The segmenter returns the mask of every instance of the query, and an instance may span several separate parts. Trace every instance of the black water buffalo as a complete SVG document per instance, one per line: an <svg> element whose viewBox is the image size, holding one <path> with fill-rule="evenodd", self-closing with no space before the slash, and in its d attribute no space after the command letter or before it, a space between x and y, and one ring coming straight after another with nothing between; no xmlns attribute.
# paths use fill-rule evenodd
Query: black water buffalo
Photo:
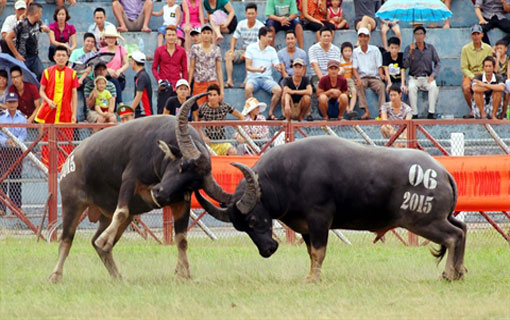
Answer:
<svg viewBox="0 0 510 320"><path fill-rule="evenodd" d="M237 230L247 232L263 257L269 257L277 250L278 244L272 237L272 219L278 219L303 236L311 261L311 267L307 281L320 281L321 266L325 257L329 229L368 230L377 233L378 239L391 228L402 227L441 245L435 256L440 260L448 249L448 257L443 277L450 280L461 279L465 271L463 264L466 232L466 225L452 216L457 198L456 184L453 178L440 163L423 151L366 146L335 137L311 137L293 143L274 148L262 156L252 169L242 164L233 164L243 172L245 178L239 184L227 207L223 209L212 205L197 192L197 198L207 211L220 220L232 222Z"/></svg>
<svg viewBox="0 0 510 320"><path fill-rule="evenodd" d="M200 135L187 122L188 114L191 107L202 94L194 97L184 103L177 118L170 116L153 116L139 119L117 126L102 130L83 141L68 158L61 173L60 187L62 199L63 230L60 242L58 263L49 278L53 282L58 282L62 278L63 265L71 247L74 235L82 212L88 208L89 220L101 222L91 242L112 277L118 278L120 275L113 259L111 250L135 215L146 212L158 207L169 205L173 213L177 247L179 251L176 273L183 278L189 278L190 274L186 251L187 247L186 232L189 218L190 202L190 194L201 188L215 200L228 202L231 195L224 192L212 177L210 156Z"/></svg>

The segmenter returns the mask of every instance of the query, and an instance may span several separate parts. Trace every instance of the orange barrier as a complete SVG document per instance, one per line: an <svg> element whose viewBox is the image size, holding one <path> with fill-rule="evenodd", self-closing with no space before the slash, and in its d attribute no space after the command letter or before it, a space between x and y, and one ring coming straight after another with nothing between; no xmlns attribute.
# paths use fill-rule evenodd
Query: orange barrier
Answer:
<svg viewBox="0 0 510 320"><path fill-rule="evenodd" d="M455 211L510 211L510 156L506 155L495 155L493 156L435 157L454 177L457 183L458 193L458 199ZM252 167L258 160L259 156L241 157L216 156L212 158L212 167L213 175L218 183L228 192L233 192L239 182L243 177L242 173L236 168L231 165L232 162L240 162ZM197 200L193 196L192 208L201 208Z"/></svg>

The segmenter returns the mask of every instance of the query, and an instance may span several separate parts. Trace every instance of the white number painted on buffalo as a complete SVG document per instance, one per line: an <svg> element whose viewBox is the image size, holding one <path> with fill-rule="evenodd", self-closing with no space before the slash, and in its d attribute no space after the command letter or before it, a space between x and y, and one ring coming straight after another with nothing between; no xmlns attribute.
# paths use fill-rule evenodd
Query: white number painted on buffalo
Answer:
<svg viewBox="0 0 510 320"><path fill-rule="evenodd" d="M424 171L422 167L417 164L415 164L410 167L409 172L409 183L413 186L417 186L423 183L424 187L431 190L437 188L437 180L435 179L437 176L437 172L432 169L428 169Z"/></svg>
<svg viewBox="0 0 510 320"><path fill-rule="evenodd" d="M66 160L66 161L63 166L61 171L61 175L59 181L59 182L66 176L70 173L74 172L76 169L76 167L74 159L74 155L75 154L71 153Z"/></svg>
<svg viewBox="0 0 510 320"><path fill-rule="evenodd" d="M431 212L432 208L432 202L434 197L430 196L420 195L406 191L403 196L404 200L400 208L404 210L408 210L426 214Z"/></svg>

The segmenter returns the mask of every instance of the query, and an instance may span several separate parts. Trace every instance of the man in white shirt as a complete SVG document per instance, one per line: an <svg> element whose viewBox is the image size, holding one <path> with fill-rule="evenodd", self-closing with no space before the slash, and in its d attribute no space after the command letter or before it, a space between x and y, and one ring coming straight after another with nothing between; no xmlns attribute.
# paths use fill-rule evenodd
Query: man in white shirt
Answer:
<svg viewBox="0 0 510 320"><path fill-rule="evenodd" d="M272 77L272 67L281 72L282 65L280 63L275 49L269 45L272 35L273 37L271 30L267 27L260 27L258 34L259 41L248 46L246 50L246 69L248 74L245 92L245 96L246 100L252 97L253 93L261 89L272 95L271 105L268 114L268 120L276 120L273 112L280 99L281 93L281 88Z"/></svg>
<svg viewBox="0 0 510 320"><path fill-rule="evenodd" d="M332 44L333 36L333 31L326 27L324 27L319 30L319 42L311 46L308 53L309 59L310 64L313 70L312 83L316 88L318 83L318 82L323 76L327 75L327 66L329 61L332 60L340 61L340 49L336 45ZM340 68L339 73L343 75L343 68Z"/></svg>
<svg viewBox="0 0 510 320"><path fill-rule="evenodd" d="M21 19L22 15L24 15L26 11L26 2L23 0L18 0L14 6L14 10L15 14L7 17L4 22L1 29L1 41L0 39L1 50L3 53L7 53L12 55L10 50L7 45L5 39L8 33L13 30L17 22L17 21Z"/></svg>
<svg viewBox="0 0 510 320"><path fill-rule="evenodd" d="M101 48L106 46L106 42L102 36L102 32L103 32L106 26L111 25L113 24L107 21L106 20L106 15L105 10L101 7L99 7L94 10L94 14L93 18L95 22L89 26L88 31L88 32L93 33L96 39L96 43L98 48Z"/></svg>
<svg viewBox="0 0 510 320"><path fill-rule="evenodd" d="M362 115L361 120L365 120L370 118L370 113L366 96L366 89L369 88L378 95L378 111L385 101L385 86L383 81L384 77L382 62L382 56L377 46L369 45L370 37L370 31L366 28L360 28L358 31L358 39L359 45L353 52L353 74L355 79L355 83L358 89L358 99L360 109L364 109L365 113Z"/></svg>

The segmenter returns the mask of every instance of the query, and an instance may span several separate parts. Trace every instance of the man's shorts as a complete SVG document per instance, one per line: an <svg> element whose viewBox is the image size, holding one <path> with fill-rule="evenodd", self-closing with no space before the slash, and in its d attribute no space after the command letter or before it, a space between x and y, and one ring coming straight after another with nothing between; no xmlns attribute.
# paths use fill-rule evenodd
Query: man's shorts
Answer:
<svg viewBox="0 0 510 320"><path fill-rule="evenodd" d="M135 20L130 20L127 16L125 12L123 12L123 19L125 23L128 30L131 31L141 31L141 30L143 26L145 9L142 9L142 10L139 15Z"/></svg>
<svg viewBox="0 0 510 320"><path fill-rule="evenodd" d="M234 50L233 59L233 63L236 64L240 64L245 62L245 60L241 57L245 54L245 50Z"/></svg>
<svg viewBox="0 0 510 320"><path fill-rule="evenodd" d="M302 96L300 100L298 102L294 102L293 99L290 99L291 118L291 120L298 120L300 114L301 114L300 104L303 96Z"/></svg>
<svg viewBox="0 0 510 320"><path fill-rule="evenodd" d="M282 26L280 22L275 20L269 19L267 19L265 24L266 24L267 27L272 27L275 29L275 33L276 33L281 30L287 31L288 30L295 30L296 26L300 23L299 17L298 19L297 17L291 21L290 25L286 26Z"/></svg>
<svg viewBox="0 0 510 320"><path fill-rule="evenodd" d="M94 110L89 109L87 115L87 122L92 123L97 123L98 117L99 117L99 113L98 113Z"/></svg>
<svg viewBox="0 0 510 320"><path fill-rule="evenodd" d="M487 96L484 96L484 110L487 116L492 116L493 108L493 101L492 94L491 94ZM474 118L478 119L482 118L481 117L480 111L473 98L472 105L472 111ZM501 116L503 103L503 97L502 97L500 106L499 107L497 113L497 117Z"/></svg>
<svg viewBox="0 0 510 320"><path fill-rule="evenodd" d="M211 149L216 153L216 155L222 156L220 155L226 155L231 147L232 149L233 147L234 146L230 143L227 142L223 143L210 143L210 145Z"/></svg>
<svg viewBox="0 0 510 320"><path fill-rule="evenodd" d="M248 78L246 85L252 84L253 86L253 92L257 92L259 89L263 89L265 91L270 94L272 93L272 89L276 86L278 86L277 82L276 82L271 78L262 77L258 77L256 78Z"/></svg>
<svg viewBox="0 0 510 320"><path fill-rule="evenodd" d="M339 105L338 100L334 99L330 99L329 101L328 99L328 108L327 112L328 116L329 119L336 118L338 118L339 114ZM320 110L321 109L318 110L320 115L323 116Z"/></svg>

